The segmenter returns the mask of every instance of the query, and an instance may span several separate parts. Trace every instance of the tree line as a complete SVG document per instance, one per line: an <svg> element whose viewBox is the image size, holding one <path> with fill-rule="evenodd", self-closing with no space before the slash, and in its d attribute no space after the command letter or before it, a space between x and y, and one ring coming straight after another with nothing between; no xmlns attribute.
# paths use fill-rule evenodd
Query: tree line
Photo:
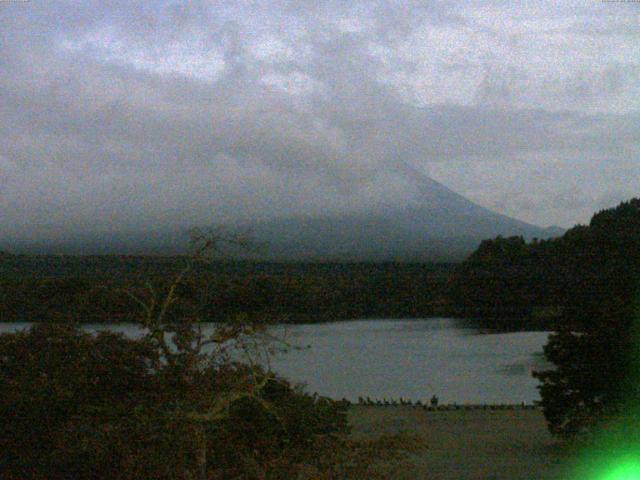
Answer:
<svg viewBox="0 0 640 480"><path fill-rule="evenodd" d="M516 326L553 328L561 325L582 331L598 320L598 314L604 301L614 298L629 298L637 290L640 267L640 219L638 213L639 199L633 199L616 207L594 214L588 225L579 225L570 229L562 237L527 242L521 237L498 238L483 241L477 250L457 268L450 281L448 293L455 313L460 316L481 318L486 326L508 324Z"/></svg>
<svg viewBox="0 0 640 480"><path fill-rule="evenodd" d="M196 260L188 259L181 269L167 271L167 283L160 289L149 282L145 292L126 290L125 294L137 307L136 321L143 329L142 337L131 339L112 332L85 333L75 318L65 317L36 324L26 330L0 335L0 476L9 480L106 479L210 480L215 479L279 480L292 479L393 478L391 469L399 468L409 452L421 448L416 439L400 436L387 436L365 441L350 439L346 401L337 401L310 394L261 366L260 355L268 352L271 344L284 342L270 335L266 322L230 315L205 334L200 324L208 314L192 302L181 303L185 284ZM222 240L213 236L196 251L195 259Z"/></svg>
<svg viewBox="0 0 640 480"><path fill-rule="evenodd" d="M611 208L595 213L588 225L579 225L569 230L560 238L526 243L521 237L499 238L485 241L457 270L452 278L449 292L459 315L480 317L480 323L486 326L509 325L522 327L539 326L554 330L544 350L546 358L556 367L550 370L533 373L540 381L541 404L551 432L563 436L573 437L592 433L604 426L617 433L616 441L619 447L640 448L640 307L640 197Z"/></svg>
<svg viewBox="0 0 640 480"><path fill-rule="evenodd" d="M198 305L210 321L216 321L241 313L257 318L271 318L280 322L311 322L361 318L422 317L445 313L446 304L443 298L451 265L398 263L282 264L243 262L197 263L180 284L181 302L173 308L188 308L189 304ZM132 291L144 296L149 282L160 291L169 283L168 276L182 262L182 258L14 256L0 261L0 321L45 321L53 319L70 318L90 323L135 321L137 306L125 292Z"/></svg>

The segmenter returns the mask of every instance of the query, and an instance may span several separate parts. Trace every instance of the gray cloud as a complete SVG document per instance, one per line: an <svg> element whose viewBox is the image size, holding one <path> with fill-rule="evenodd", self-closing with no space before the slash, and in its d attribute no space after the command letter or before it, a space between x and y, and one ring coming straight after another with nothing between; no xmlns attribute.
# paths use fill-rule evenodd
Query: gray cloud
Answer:
<svg viewBox="0 0 640 480"><path fill-rule="evenodd" d="M640 135L638 43L618 48L617 33L606 29L625 22L623 10L602 16L602 7L580 8L579 25L566 8L513 8L498 2L464 6L438 2L374 3L246 2L230 8L203 1L185 4L113 2L0 4L0 136L0 198L5 238L56 234L63 231L181 225L226 219L366 209L410 200L414 188L399 164L407 163L482 204L534 223L568 225L583 220L606 199L623 199L637 190Z"/></svg>

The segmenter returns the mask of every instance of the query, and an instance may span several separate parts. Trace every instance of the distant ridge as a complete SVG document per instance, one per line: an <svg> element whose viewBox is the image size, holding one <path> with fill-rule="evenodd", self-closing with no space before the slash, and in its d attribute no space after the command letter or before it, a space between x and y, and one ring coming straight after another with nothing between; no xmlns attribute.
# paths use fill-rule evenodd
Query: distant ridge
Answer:
<svg viewBox="0 0 640 480"><path fill-rule="evenodd" d="M282 261L455 261L460 260L473 251L483 239L504 236L520 235L529 240L536 237L541 239L563 235L564 229L557 227L542 228L492 211L476 204L409 166L403 163L398 167L403 170L417 194L405 205L390 205L366 212L336 215L290 217L233 225L250 229L257 240L268 245L259 258ZM184 253L188 244L186 229L133 232L106 232L77 234L72 238L55 241L24 241L0 245L13 252L83 254L170 254Z"/></svg>
<svg viewBox="0 0 640 480"><path fill-rule="evenodd" d="M329 215L322 217L293 217L261 222L251 225L256 238L269 243L268 257L274 259L294 258L312 260L460 260L473 251L483 239L504 236L521 235L527 239L555 237L564 234L564 229L557 227L542 228L489 210L474 203L427 176L405 165L407 172L417 188L418 194L410 203L364 214Z"/></svg>

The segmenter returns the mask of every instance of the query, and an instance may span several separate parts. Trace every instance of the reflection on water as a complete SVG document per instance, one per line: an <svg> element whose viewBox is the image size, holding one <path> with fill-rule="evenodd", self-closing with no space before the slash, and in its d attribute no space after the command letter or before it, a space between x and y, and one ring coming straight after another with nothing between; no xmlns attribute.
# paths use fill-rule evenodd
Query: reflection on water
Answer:
<svg viewBox="0 0 640 480"><path fill-rule="evenodd" d="M277 354L270 362L274 370L293 381L306 383L309 391L336 398L347 398L355 401L359 396L375 398L406 398L425 401L435 394L442 403L510 403L531 402L539 398L535 380L530 376L530 371L549 367L540 354L547 338L548 332L521 332L478 335L477 331L454 319L437 318L408 320L368 320L275 327L275 333L285 336L291 344L308 348ZM87 325L87 331L110 329L132 336L141 334L134 325ZM9 331L24 328L29 324L0 324L0 331Z"/></svg>

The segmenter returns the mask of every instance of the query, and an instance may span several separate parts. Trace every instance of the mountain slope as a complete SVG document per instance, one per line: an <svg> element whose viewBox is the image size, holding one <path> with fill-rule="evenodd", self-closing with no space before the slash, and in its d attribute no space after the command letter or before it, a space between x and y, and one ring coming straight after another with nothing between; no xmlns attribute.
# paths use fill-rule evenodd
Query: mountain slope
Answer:
<svg viewBox="0 0 640 480"><path fill-rule="evenodd" d="M498 236L523 235L526 239L556 237L564 232L556 227L544 229L491 211L472 202L436 181L402 163L398 168L406 175L411 193L411 200L402 205L386 205L375 207L366 212L315 217L303 216L267 220L249 224L237 224L233 227L249 228L257 240L267 244L260 258L274 260L335 260L346 261L377 260L460 260L476 248L481 240ZM116 253L129 254L172 254L184 252L187 246L187 237L182 228L132 232L76 232L71 236L56 241L37 239L4 245L11 251L43 253L94 254Z"/></svg>
<svg viewBox="0 0 640 480"><path fill-rule="evenodd" d="M410 203L400 206L393 206L364 214L351 214L327 216L319 218L305 217L287 218L259 223L252 225L256 239L269 243L268 256L278 259L290 258L350 260L383 260L416 259L456 260L462 258L475 249L481 240L498 236L523 235L526 239L551 237L563 233L556 228L544 229L491 211L472 202L425 175L404 165L418 192L416 196Z"/></svg>

